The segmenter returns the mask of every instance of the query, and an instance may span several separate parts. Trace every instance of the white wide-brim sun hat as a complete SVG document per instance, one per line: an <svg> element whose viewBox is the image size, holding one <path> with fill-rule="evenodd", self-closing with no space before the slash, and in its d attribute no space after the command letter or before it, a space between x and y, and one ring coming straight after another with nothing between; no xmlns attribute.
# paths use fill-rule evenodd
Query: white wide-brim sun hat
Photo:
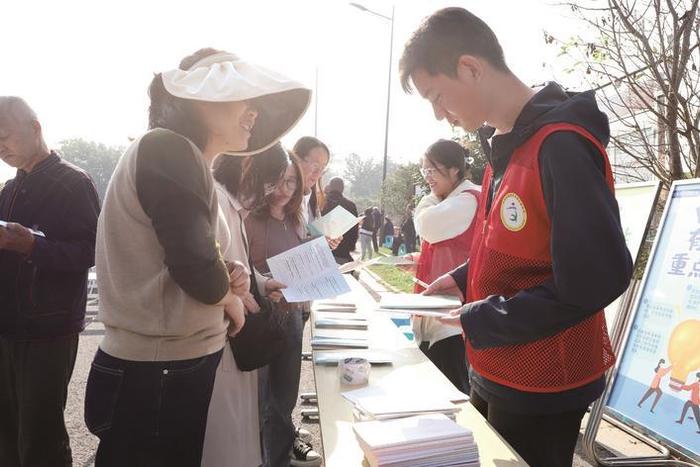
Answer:
<svg viewBox="0 0 700 467"><path fill-rule="evenodd" d="M297 124L308 108L311 98L311 90L299 83L269 69L243 61L235 54L222 52L208 56L194 64L189 70L174 69L162 73L162 80L167 92L174 96L186 99L210 102L228 102L251 101L258 113L247 147L244 151L229 151L224 154L236 156L247 156L262 152L275 144Z"/></svg>

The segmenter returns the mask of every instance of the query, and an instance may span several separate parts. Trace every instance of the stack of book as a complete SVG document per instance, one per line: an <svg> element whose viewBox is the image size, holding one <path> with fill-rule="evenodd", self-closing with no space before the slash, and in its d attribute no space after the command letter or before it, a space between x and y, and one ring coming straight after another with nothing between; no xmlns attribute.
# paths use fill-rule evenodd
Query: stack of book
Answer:
<svg viewBox="0 0 700 467"><path fill-rule="evenodd" d="M346 301L318 301L313 303L313 311L329 312L346 313L354 313L357 311L357 307L355 303L350 302Z"/></svg>
<svg viewBox="0 0 700 467"><path fill-rule="evenodd" d="M368 320L356 319L332 318L316 316L314 323L315 328L322 329L341 329L364 330L368 330Z"/></svg>
<svg viewBox="0 0 700 467"><path fill-rule="evenodd" d="M311 340L311 346L313 350L346 349L348 348L353 349L367 349L369 342L367 338L354 338L330 336L321 335L315 334Z"/></svg>
<svg viewBox="0 0 700 467"><path fill-rule="evenodd" d="M471 431L458 425L443 414L432 414L412 417L380 421L379 420L355 423L354 428L356 436L368 462L371 467L389 466L396 467L428 467L447 466L476 467L480 466L478 449Z"/></svg>

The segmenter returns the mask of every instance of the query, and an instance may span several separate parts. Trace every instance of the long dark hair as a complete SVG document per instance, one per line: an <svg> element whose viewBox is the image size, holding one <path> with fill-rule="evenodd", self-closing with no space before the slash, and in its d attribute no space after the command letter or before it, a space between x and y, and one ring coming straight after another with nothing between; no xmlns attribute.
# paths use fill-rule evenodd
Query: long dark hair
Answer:
<svg viewBox="0 0 700 467"><path fill-rule="evenodd" d="M444 139L440 139L428 147L424 157L434 168L444 176L447 176L437 165L438 163L448 169L453 168L458 169L458 180L461 181L465 178L467 171L470 167L467 161L470 155L469 151L458 143L454 141Z"/></svg>
<svg viewBox="0 0 700 467"><path fill-rule="evenodd" d="M295 144L292 151L294 156L301 160L306 160L312 150L316 148L321 148L327 153L329 163L330 161L330 152L328 146L320 140L311 136L303 136ZM312 192L310 200L310 206L313 212L318 214L324 208L326 200L321 185L321 176L316 185L312 188Z"/></svg>
<svg viewBox="0 0 700 467"><path fill-rule="evenodd" d="M248 158L235 156L219 155L215 160L213 164L213 175L216 180L223 185L230 194L239 199L241 182L241 177L244 161Z"/></svg>
<svg viewBox="0 0 700 467"><path fill-rule="evenodd" d="M298 164L279 143L256 155L243 158L227 156L222 156L214 171L214 177L224 185L230 193L238 198L244 208L256 215L269 214L269 203L271 195L268 188L274 186L282 180L289 165L293 165L297 179L297 186L290 200L285 206L284 210L286 217L290 219L297 225L300 221L300 210L303 199L303 180L301 170Z"/></svg>
<svg viewBox="0 0 700 467"><path fill-rule="evenodd" d="M271 177L279 165L282 169L276 183L283 182L285 173L290 165L294 168L294 174L297 179L297 185L291 198L284 207L285 218L292 220L295 227L301 225L301 205L304 200L304 179L299 162L288 154L280 145L279 150L271 153L269 149L260 155L253 157L249 157L244 165L243 174L243 188L248 184L248 179L254 180L253 174L257 172L268 172ZM270 202L273 195L266 192L263 177L251 183L247 190L259 197L262 189L262 196L252 211L255 215L270 214ZM277 148L276 144L273 148Z"/></svg>
<svg viewBox="0 0 700 467"><path fill-rule="evenodd" d="M203 152L208 140L208 130L203 124L196 111L191 100L174 96L167 92L163 83L162 74L158 73L154 76L148 89L148 94L150 99L148 129L159 128L168 129L188 138ZM222 52L212 48L203 48L182 59L179 65L180 70L188 70L196 63L206 57Z"/></svg>

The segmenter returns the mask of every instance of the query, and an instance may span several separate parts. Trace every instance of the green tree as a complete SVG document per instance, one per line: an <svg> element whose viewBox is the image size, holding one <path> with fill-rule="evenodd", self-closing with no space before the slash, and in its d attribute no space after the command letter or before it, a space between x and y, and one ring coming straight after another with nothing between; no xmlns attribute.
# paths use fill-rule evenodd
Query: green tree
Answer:
<svg viewBox="0 0 700 467"><path fill-rule="evenodd" d="M381 164L370 158L363 158L354 152L346 156L345 179L350 186L350 192L351 196L357 199L366 198L376 198L380 192L382 169Z"/></svg>
<svg viewBox="0 0 700 467"><path fill-rule="evenodd" d="M92 178L95 184L100 200L103 200L109 181L124 148L120 147L108 146L104 144L78 138L74 139L64 140L60 142L59 151L64 159L76 165L86 171Z"/></svg>
<svg viewBox="0 0 700 467"><path fill-rule="evenodd" d="M381 195L386 216L390 217L396 224L404 217L407 206L416 204L417 199L427 192L427 185L422 177L420 173L420 165L417 163L409 163L396 167L390 171L383 186Z"/></svg>
<svg viewBox="0 0 700 467"><path fill-rule="evenodd" d="M468 161L471 167L471 181L479 185L481 184L486 166L488 162L481 146L477 133L466 132L459 128L455 127L453 130L453 137L452 139L460 144L469 151L469 159Z"/></svg>

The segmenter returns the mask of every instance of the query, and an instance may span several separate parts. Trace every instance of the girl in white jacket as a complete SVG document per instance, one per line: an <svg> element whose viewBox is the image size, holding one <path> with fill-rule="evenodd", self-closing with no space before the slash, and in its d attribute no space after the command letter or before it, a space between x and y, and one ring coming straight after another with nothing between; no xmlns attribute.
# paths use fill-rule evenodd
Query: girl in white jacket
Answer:
<svg viewBox="0 0 700 467"><path fill-rule="evenodd" d="M468 151L454 141L439 140L428 148L422 160L421 173L430 187L431 193L422 198L415 210L414 220L417 234L422 240L416 275L423 282L429 284L443 274L463 264L468 258L471 245L473 220L476 212L481 188L467 179L469 165L467 161ZM413 330L421 349L461 392L469 393L468 368L461 329L442 324L436 318L414 317ZM424 289L416 284L415 292L419 293Z"/></svg>

